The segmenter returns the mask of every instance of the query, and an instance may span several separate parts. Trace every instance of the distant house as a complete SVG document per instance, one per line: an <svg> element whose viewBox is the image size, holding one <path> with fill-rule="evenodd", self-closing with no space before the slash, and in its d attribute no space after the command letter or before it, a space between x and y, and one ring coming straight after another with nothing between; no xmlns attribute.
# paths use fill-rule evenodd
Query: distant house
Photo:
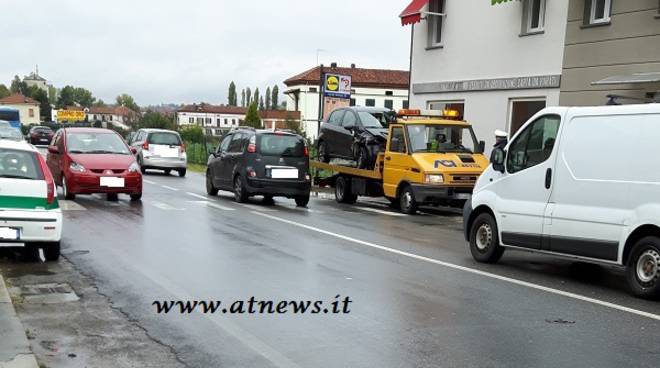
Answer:
<svg viewBox="0 0 660 368"><path fill-rule="evenodd" d="M109 122L117 126L127 129L132 122L134 121L137 114L135 112L124 106L108 106L106 107L91 107L86 110L87 118L88 122Z"/></svg>
<svg viewBox="0 0 660 368"><path fill-rule="evenodd" d="M21 122L26 125L40 124L40 106L39 102L29 97L24 96L21 94L14 94L1 99L0 100L0 106L10 107L18 109Z"/></svg>
<svg viewBox="0 0 660 368"><path fill-rule="evenodd" d="M213 105L204 103L181 106L176 112L177 118L177 124L180 126L199 126L203 128L206 135L213 135L218 136L222 135L233 127L239 126L245 118L247 108L243 107L219 105Z"/></svg>
<svg viewBox="0 0 660 368"><path fill-rule="evenodd" d="M42 77L38 74L38 71L34 71L36 72L31 72L29 75L24 77L23 80L27 87L31 87L35 86L44 91L47 92L49 91L49 86L46 79Z"/></svg>
<svg viewBox="0 0 660 368"><path fill-rule="evenodd" d="M336 63L332 63L330 67L324 67L323 72L351 76L352 80L351 106L369 106L384 107L396 110L408 107L409 72L402 70L393 70L358 68L354 64L349 67L338 67ZM300 112L301 127L311 139L316 137L319 111L319 89L321 74L321 67L317 66L287 79L283 83L288 87L284 93L287 97L286 104L287 110Z"/></svg>
<svg viewBox="0 0 660 368"><path fill-rule="evenodd" d="M259 111L260 118L261 116L262 126L266 129L283 129L290 128L289 124L291 123L297 126L300 126L300 118L301 114L300 111L272 110Z"/></svg>

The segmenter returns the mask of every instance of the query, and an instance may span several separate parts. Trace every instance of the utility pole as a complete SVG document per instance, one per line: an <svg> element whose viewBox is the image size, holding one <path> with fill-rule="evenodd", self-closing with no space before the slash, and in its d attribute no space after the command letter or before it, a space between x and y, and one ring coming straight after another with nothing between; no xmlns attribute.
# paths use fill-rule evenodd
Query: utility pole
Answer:
<svg viewBox="0 0 660 368"><path fill-rule="evenodd" d="M318 91L319 95L318 110L317 133L317 138L320 131L321 119L322 121L323 115L323 101L324 75L324 71L323 73L324 67L322 63L319 68L319 87Z"/></svg>

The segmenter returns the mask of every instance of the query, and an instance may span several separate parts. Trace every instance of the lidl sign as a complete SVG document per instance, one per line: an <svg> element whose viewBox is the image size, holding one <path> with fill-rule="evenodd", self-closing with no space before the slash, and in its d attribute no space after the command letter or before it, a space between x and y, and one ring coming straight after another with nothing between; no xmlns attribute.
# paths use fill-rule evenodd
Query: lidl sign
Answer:
<svg viewBox="0 0 660 368"><path fill-rule="evenodd" d="M68 121L71 122L77 121L81 121L85 120L86 115L84 111L76 110L59 110L57 113L57 121L60 122Z"/></svg>
<svg viewBox="0 0 660 368"><path fill-rule="evenodd" d="M352 82L350 76L326 73L324 76L324 96L328 97L332 97L346 99L350 99L351 93L351 86Z"/></svg>

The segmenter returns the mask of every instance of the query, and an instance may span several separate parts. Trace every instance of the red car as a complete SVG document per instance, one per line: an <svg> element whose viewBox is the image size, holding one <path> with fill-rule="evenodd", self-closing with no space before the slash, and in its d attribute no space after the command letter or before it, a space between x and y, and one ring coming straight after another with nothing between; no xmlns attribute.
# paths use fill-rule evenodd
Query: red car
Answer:
<svg viewBox="0 0 660 368"><path fill-rule="evenodd" d="M109 199L116 199L119 193L129 194L131 199L136 201L141 199L142 193L142 175L132 151L120 135L111 130L96 128L61 128L55 135L52 145L48 147L47 163L54 177L55 182L63 188L65 199L75 199L75 194L107 193Z"/></svg>

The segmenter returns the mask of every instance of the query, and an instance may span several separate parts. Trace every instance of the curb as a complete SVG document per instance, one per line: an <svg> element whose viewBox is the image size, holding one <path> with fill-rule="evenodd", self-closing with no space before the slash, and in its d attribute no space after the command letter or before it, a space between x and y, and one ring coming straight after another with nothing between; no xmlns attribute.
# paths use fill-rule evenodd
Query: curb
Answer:
<svg viewBox="0 0 660 368"><path fill-rule="evenodd" d="M25 334L25 330L16 313L3 278L0 274L0 368L39 368L35 357L31 350L30 345Z"/></svg>

